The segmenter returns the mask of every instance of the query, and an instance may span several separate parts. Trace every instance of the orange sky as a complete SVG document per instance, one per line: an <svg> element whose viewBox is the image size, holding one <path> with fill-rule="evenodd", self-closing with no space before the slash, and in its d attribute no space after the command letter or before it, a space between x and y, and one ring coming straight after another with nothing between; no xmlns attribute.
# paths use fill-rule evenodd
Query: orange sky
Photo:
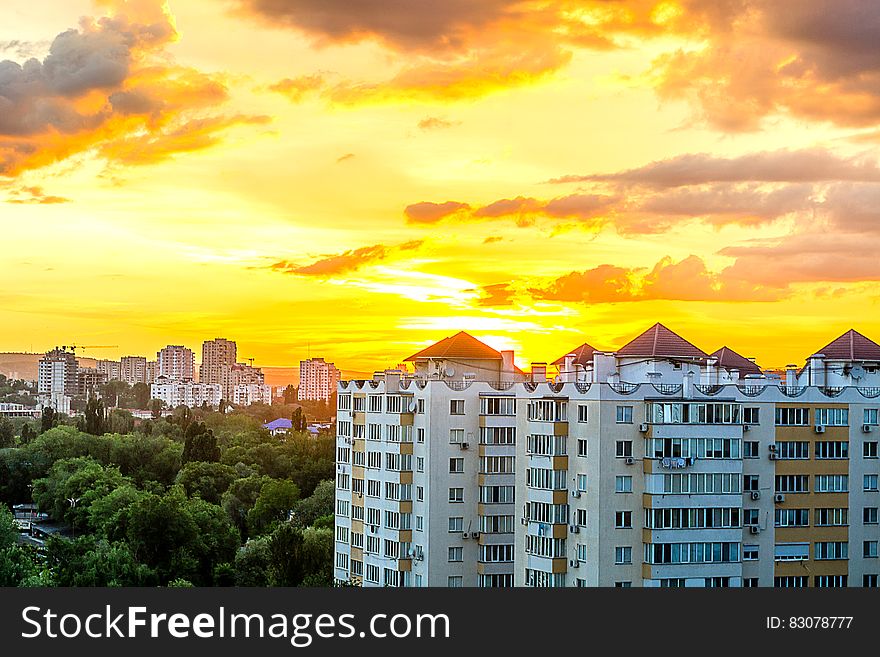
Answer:
<svg viewBox="0 0 880 657"><path fill-rule="evenodd" d="M851 327L880 340L877 239L880 229L880 56L876 47L880 8L873 0L446 0L168 0L5 0L0 43L0 351L41 350L64 343L121 345L94 355L152 354L163 345L226 336L259 365L290 366L311 352L358 371L394 364L425 345L464 328L498 348L514 348L520 363L553 359L584 341L609 350L659 320L710 352L724 343L770 367L799 361Z"/></svg>

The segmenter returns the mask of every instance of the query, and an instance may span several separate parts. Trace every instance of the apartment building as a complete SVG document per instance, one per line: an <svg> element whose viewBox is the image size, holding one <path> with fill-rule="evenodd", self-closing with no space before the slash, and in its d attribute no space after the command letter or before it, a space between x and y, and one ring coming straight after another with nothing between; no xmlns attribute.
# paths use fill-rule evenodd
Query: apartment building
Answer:
<svg viewBox="0 0 880 657"><path fill-rule="evenodd" d="M77 380L78 364L73 349L69 350L65 347L56 347L52 350L48 351L38 364L38 395L45 395L60 394L72 396L77 393Z"/></svg>
<svg viewBox="0 0 880 657"><path fill-rule="evenodd" d="M147 361L146 357L140 356L125 356L120 359L119 374L119 380L123 381L133 386L138 383L152 383L152 379L148 378L147 365Z"/></svg>
<svg viewBox="0 0 880 657"><path fill-rule="evenodd" d="M238 406L248 406L253 404L260 403L268 405L272 405L272 393L271 386L258 384L239 384L235 386L232 399L232 403Z"/></svg>
<svg viewBox="0 0 880 657"><path fill-rule="evenodd" d="M202 343L202 359L199 369L199 382L220 385L224 399L232 400L235 385L233 368L236 364L237 354L237 342L221 338L217 338Z"/></svg>
<svg viewBox="0 0 880 657"><path fill-rule="evenodd" d="M160 376L151 386L151 398L161 400L169 408L175 408L182 405L193 408L205 405L216 408L220 403L222 396L222 392L219 384L208 384L176 381L170 378Z"/></svg>
<svg viewBox="0 0 880 657"><path fill-rule="evenodd" d="M157 366L156 381L161 377L174 381L181 382L188 381L192 382L195 378L195 361L193 351L181 345L169 345L157 352Z"/></svg>
<svg viewBox="0 0 880 657"><path fill-rule="evenodd" d="M534 363L528 376L513 365L513 353L496 351L462 332L410 357L416 373L377 372L371 380L338 383L335 578L367 586L510 586L785 587L878 586L879 569L878 414L880 410L880 346L852 330L809 357L804 368L773 374L726 346L709 354L658 323L614 352L601 352L585 344L554 361L558 374L549 380L545 363Z"/></svg>
<svg viewBox="0 0 880 657"><path fill-rule="evenodd" d="M339 371L333 363L326 362L323 358L310 358L300 362L300 379L298 393L298 400L305 400L328 401L335 390L340 377Z"/></svg>

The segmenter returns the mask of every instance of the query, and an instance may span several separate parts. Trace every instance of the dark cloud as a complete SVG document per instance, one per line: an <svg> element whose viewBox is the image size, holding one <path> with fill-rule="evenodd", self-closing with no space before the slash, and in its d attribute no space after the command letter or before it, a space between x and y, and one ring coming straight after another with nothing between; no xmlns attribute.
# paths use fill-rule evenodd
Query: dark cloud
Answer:
<svg viewBox="0 0 880 657"><path fill-rule="evenodd" d="M308 265L299 265L286 260L276 262L268 267L272 270L290 274L327 277L353 272L367 265L386 260L397 253L418 250L423 244L423 240L413 240L391 247L379 244L363 247L338 254L326 256Z"/></svg>
<svg viewBox="0 0 880 657"><path fill-rule="evenodd" d="M614 182L662 187L674 187L712 183L753 182L814 182L847 180L856 181L880 181L880 169L875 158L864 157L844 158L835 155L824 149L787 150L753 153L731 158L724 158L705 153L697 154L686 154L616 173L609 173L566 176L549 181L555 183L588 182Z"/></svg>

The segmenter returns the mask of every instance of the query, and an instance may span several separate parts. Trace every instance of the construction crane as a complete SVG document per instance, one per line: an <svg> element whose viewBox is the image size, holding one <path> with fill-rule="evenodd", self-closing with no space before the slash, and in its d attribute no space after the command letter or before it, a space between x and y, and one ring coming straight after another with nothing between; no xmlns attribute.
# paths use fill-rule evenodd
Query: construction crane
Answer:
<svg viewBox="0 0 880 657"><path fill-rule="evenodd" d="M107 349L118 348L118 345L71 345L71 350L75 353L77 349L85 350L86 349Z"/></svg>

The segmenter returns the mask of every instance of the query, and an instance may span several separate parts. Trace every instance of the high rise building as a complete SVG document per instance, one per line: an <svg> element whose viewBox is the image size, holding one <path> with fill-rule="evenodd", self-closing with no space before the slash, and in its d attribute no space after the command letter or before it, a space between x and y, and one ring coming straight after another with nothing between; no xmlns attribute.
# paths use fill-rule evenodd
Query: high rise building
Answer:
<svg viewBox="0 0 880 657"><path fill-rule="evenodd" d="M335 578L367 586L513 586L774 587L878 586L879 507L880 345L852 330L809 357L805 366L774 375L725 346L709 354L659 323L613 352L600 352L586 344L556 360L557 374L548 380L546 365L536 362L527 376L513 365L512 354L496 351L462 332L410 357L416 373L378 372L371 381L343 381L338 384Z"/></svg>
<svg viewBox="0 0 880 657"><path fill-rule="evenodd" d="M219 384L209 384L175 381L161 376L157 381L151 384L151 398L161 400L169 408L175 408L183 405L192 408L200 407L205 405L216 408L221 400L221 390Z"/></svg>
<svg viewBox="0 0 880 657"><path fill-rule="evenodd" d="M199 370L199 379L200 383L220 384L224 399L231 400L235 385L233 368L236 364L237 354L237 346L235 341L231 341L224 338L215 338L214 340L204 341L202 347L202 359Z"/></svg>
<svg viewBox="0 0 880 657"><path fill-rule="evenodd" d="M77 378L78 364L73 350L68 351L66 347L56 348L47 352L39 362L38 371L38 394L45 395L59 394L70 396L77 394Z"/></svg>
<svg viewBox="0 0 880 657"><path fill-rule="evenodd" d="M161 377L177 382L193 382L195 373L195 361L193 351L181 345L168 345L157 353L157 373L156 378Z"/></svg>
<svg viewBox="0 0 880 657"><path fill-rule="evenodd" d="M106 376L107 380L121 380L121 365L119 361L108 360L106 359L96 360L95 370L102 375Z"/></svg>
<svg viewBox="0 0 880 657"><path fill-rule="evenodd" d="M138 356L125 356L121 358L120 367L119 379L131 385L139 383L148 383L147 374L147 361L146 357Z"/></svg>
<svg viewBox="0 0 880 657"><path fill-rule="evenodd" d="M300 362L300 379L298 393L298 400L311 400L328 401L335 390L339 377L339 371L333 363L328 363L322 358L310 358Z"/></svg>

